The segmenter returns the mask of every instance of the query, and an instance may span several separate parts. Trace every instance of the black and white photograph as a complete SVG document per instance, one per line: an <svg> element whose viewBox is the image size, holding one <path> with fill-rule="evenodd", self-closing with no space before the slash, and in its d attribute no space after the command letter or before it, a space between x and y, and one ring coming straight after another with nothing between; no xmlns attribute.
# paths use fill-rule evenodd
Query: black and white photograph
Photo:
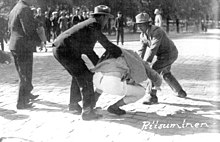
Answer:
<svg viewBox="0 0 220 142"><path fill-rule="evenodd" d="M0 0L0 142L161 142L208 142L218 142L220 138L220 11L220 0Z"/></svg>

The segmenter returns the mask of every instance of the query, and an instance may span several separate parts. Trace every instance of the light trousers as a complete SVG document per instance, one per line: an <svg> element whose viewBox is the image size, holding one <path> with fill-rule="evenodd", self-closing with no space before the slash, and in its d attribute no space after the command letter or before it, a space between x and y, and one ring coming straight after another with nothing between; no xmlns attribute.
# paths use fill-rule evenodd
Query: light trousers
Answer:
<svg viewBox="0 0 220 142"><path fill-rule="evenodd" d="M145 95L145 91L144 87L143 87L139 85L135 85L127 84L126 81L121 81L121 79L118 74L113 73L112 75L110 74L103 74L99 72L97 73L95 73L93 77L93 82L96 88L103 91L105 93L115 95L124 96L124 101L126 104L133 103L140 99Z"/></svg>

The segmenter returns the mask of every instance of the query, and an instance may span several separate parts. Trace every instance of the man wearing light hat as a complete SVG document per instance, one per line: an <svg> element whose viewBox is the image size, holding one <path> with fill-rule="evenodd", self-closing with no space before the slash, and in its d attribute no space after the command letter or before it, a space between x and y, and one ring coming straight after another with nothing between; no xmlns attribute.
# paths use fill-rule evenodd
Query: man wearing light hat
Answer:
<svg viewBox="0 0 220 142"><path fill-rule="evenodd" d="M141 13L136 16L136 22L137 26L141 29L140 39L142 43L142 47L140 51L140 56L144 59L145 56L147 62L150 63L153 61L154 56L157 56L156 60L152 63L152 68L162 75L163 78L166 82L172 89L175 93L176 92L178 97L184 98L188 95L186 93L176 79L171 73L171 66L177 58L178 56L178 51L172 40L170 40L166 34L161 28L157 26L151 25L151 19L147 13ZM153 104L158 103L158 99L156 95L157 90L153 88L151 92L149 97L142 103L147 104Z"/></svg>
<svg viewBox="0 0 220 142"><path fill-rule="evenodd" d="M121 55L121 51L119 47L110 42L107 38L101 31L104 27L108 21L109 17L111 17L110 10L109 6L101 5L96 7L95 7L94 11L91 15L93 16L87 20L77 24L72 27L59 35L53 44L54 48L53 47L53 52L55 57L64 67L68 71L72 77L71 89L70 94L70 99L69 110L73 111L77 113L81 113L83 120L91 120L99 118L101 115L97 114L94 110L95 104L100 94L94 91L93 86L93 74L87 67L84 62L81 58L82 53L83 54L87 55L94 65L96 65L99 59L98 55L93 50L95 45L97 41L110 53L111 53L115 59ZM78 102L82 100L82 109Z"/></svg>
<svg viewBox="0 0 220 142"><path fill-rule="evenodd" d="M155 15L155 25L159 27L162 27L162 17L160 13L161 13L159 9L155 9L154 13Z"/></svg>

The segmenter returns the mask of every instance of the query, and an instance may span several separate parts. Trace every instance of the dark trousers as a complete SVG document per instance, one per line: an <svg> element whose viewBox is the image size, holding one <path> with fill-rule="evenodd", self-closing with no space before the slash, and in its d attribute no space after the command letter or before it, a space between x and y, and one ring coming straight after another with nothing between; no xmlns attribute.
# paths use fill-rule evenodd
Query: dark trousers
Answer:
<svg viewBox="0 0 220 142"><path fill-rule="evenodd" d="M24 103L24 102L28 97L33 89L32 80L33 62L33 52L29 51L23 52L24 53L13 51L11 51L14 58L15 66L19 76L19 86L18 99L18 103Z"/></svg>
<svg viewBox="0 0 220 142"><path fill-rule="evenodd" d="M170 86L173 91L177 93L181 90L182 90L182 87L181 86L174 76L172 75L171 70L171 66L176 59L177 59L177 54L174 58L173 56L173 60L159 59L158 61L158 59L153 63L152 68L160 74L161 74L166 83Z"/></svg>
<svg viewBox="0 0 220 142"><path fill-rule="evenodd" d="M120 29L116 31L117 44L118 46L119 41L119 37L121 37L121 42L123 45L124 41L124 30L122 29Z"/></svg>
<svg viewBox="0 0 220 142"><path fill-rule="evenodd" d="M51 33L50 28L46 28L45 32L46 36L48 42L50 42L51 37Z"/></svg>
<svg viewBox="0 0 220 142"><path fill-rule="evenodd" d="M60 31L58 27L54 27L53 26L52 31L53 40L55 40L60 33Z"/></svg>
<svg viewBox="0 0 220 142"><path fill-rule="evenodd" d="M1 36L0 38L0 42L2 51L4 51L4 40Z"/></svg>
<svg viewBox="0 0 220 142"><path fill-rule="evenodd" d="M71 53L71 51L62 51L56 48L53 48L53 53L55 57L70 74L72 77L72 79L70 91L70 104L75 103L77 103L82 100L83 104L83 108L85 108L92 107L94 102L93 101L95 97L93 85L93 73L88 70L82 59L77 59L74 57L74 53ZM97 63L98 59L97 55L94 55L92 60L94 64Z"/></svg>

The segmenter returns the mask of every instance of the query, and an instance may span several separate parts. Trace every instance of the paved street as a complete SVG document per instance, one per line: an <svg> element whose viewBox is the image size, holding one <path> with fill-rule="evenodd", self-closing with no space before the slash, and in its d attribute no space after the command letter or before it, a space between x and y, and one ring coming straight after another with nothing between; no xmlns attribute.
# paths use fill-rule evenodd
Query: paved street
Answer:
<svg viewBox="0 0 220 142"><path fill-rule="evenodd" d="M68 109L71 76L67 72L55 59L52 54L50 47L48 53L42 52L34 53L34 64L33 83L34 87L33 94L40 95L39 99L34 104L36 108L29 110L17 110L16 105L18 86L18 76L13 63L9 65L0 65L0 142L73 142L77 141L84 142L141 142L152 141L156 142L161 141L166 142L195 141L208 141L217 142L220 137L220 95L219 91L220 81L220 30L209 30L208 33L192 34L193 33L183 34L170 34L179 51L179 57L173 66L172 71L188 94L188 97L184 99L176 97L167 84L163 81L162 90L158 94L159 100L159 104L150 106L142 105L142 100L132 104L122 107L127 111L127 115L119 116L109 114L106 110L109 105L117 101L121 97L108 94L103 94L98 102L97 106L101 108L97 112L104 115L102 119L91 121L83 121L79 115L72 114ZM134 35L128 34L124 37L128 41L121 47L137 51L140 46L137 33ZM103 48L96 44L96 51L99 56L104 52ZM114 36L109 37L115 43Z"/></svg>

